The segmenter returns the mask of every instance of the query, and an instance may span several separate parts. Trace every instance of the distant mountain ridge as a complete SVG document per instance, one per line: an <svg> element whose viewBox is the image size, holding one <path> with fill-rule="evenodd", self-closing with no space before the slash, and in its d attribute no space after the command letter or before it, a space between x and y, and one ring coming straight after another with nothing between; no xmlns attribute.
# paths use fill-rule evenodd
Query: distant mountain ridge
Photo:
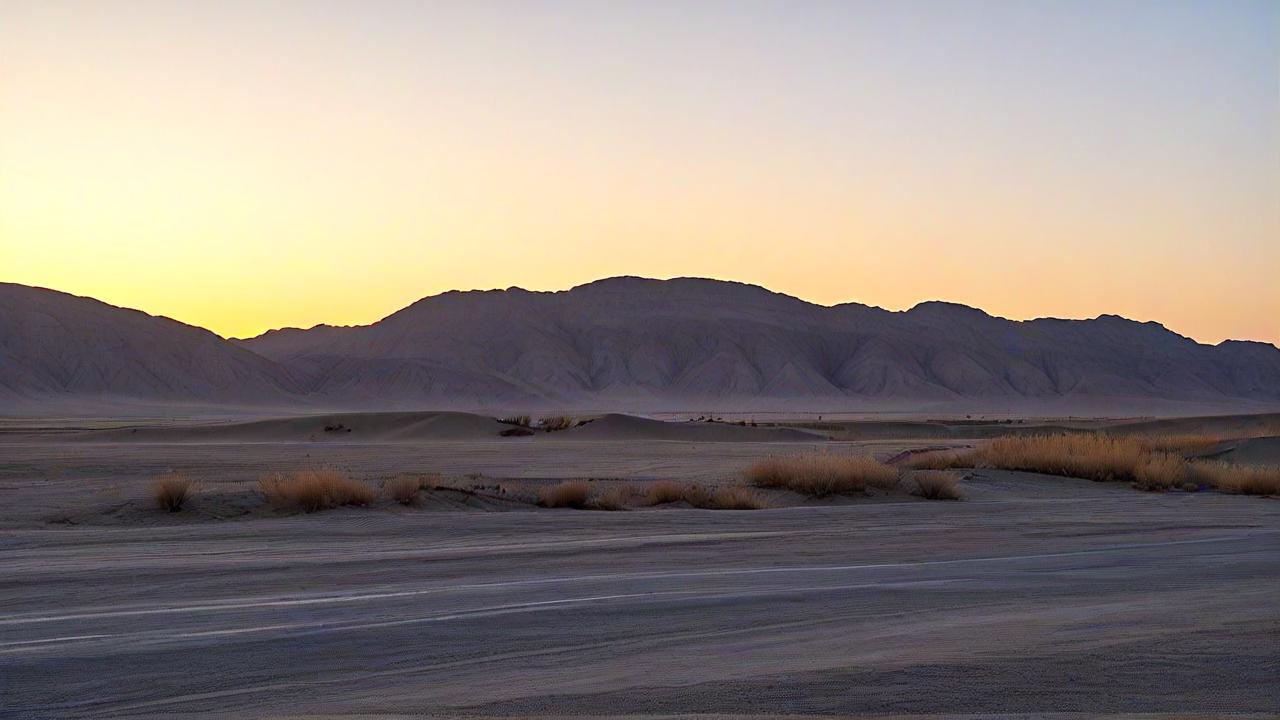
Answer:
<svg viewBox="0 0 1280 720"><path fill-rule="evenodd" d="M130 398L159 401L369 408L619 407L665 409L775 406L849 411L884 408L983 408L1054 406L1140 406L1163 403L1280 405L1280 349L1264 343L1230 341L1209 347L1152 324L1107 315L1091 320L1006 320L963 305L928 301L901 313L853 303L827 307L743 283L687 278L663 281L620 276L553 293L521 290L455 291L427 297L369 326L277 329L246 340L227 341L197 328L49 290L0 283L0 396L33 401L57 397Z"/></svg>

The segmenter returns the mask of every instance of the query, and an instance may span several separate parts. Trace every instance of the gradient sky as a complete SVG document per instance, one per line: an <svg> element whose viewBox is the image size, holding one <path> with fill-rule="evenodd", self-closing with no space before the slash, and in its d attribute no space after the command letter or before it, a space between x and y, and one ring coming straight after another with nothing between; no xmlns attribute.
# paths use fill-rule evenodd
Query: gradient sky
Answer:
<svg viewBox="0 0 1280 720"><path fill-rule="evenodd" d="M825 304L852 300L899 310L929 298L962 302L1011 318L1123 314L1209 342L1232 338L1280 342L1280 2L606 2L77 2L6 0L0 4L0 280L47 286L169 316L235 337L275 327L372 322L425 295L456 288L560 289L609 275L708 276L750 282Z"/></svg>

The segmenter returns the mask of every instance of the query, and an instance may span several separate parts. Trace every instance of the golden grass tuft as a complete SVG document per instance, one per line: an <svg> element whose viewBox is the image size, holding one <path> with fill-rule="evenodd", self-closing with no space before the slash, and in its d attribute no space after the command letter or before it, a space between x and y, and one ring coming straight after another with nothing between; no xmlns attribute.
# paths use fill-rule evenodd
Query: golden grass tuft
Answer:
<svg viewBox="0 0 1280 720"><path fill-rule="evenodd" d="M1153 452L1178 453L1185 455L1204 452L1219 445L1227 440L1227 436L1208 433L1183 433L1177 434L1143 435L1135 436L1136 440L1146 449Z"/></svg>
<svg viewBox="0 0 1280 720"><path fill-rule="evenodd" d="M569 429L579 424L576 418L567 416L553 416L544 418L540 421L540 425L545 431L551 432Z"/></svg>
<svg viewBox="0 0 1280 720"><path fill-rule="evenodd" d="M417 503L419 499L419 491L425 486L422 478L403 476L383 482L383 493L389 498L403 505L412 505Z"/></svg>
<svg viewBox="0 0 1280 720"><path fill-rule="evenodd" d="M151 489L153 498L160 509L170 512L179 512L183 506L195 493L197 489L196 483L184 475L178 474L169 474L157 478L152 485Z"/></svg>
<svg viewBox="0 0 1280 720"><path fill-rule="evenodd" d="M308 513L341 506L363 506L372 503L377 498L377 491L370 485L350 479L335 470L301 470L288 474L278 473L263 477L259 482L259 489L268 502L278 506L297 507Z"/></svg>
<svg viewBox="0 0 1280 720"><path fill-rule="evenodd" d="M735 485L715 488L704 496L697 498L700 502L689 502L693 506L705 509L726 510L754 510L763 509L768 506L765 500L749 488Z"/></svg>
<svg viewBox="0 0 1280 720"><path fill-rule="evenodd" d="M1188 467L1186 461L1178 455L1167 452L1152 452L1134 468L1134 485L1140 489L1151 491L1163 491L1182 487L1186 484L1188 476Z"/></svg>
<svg viewBox="0 0 1280 720"><path fill-rule="evenodd" d="M584 480L572 480L558 483L558 484L541 488L538 493L538 504L543 507L554 508L566 507L579 509L585 507L590 494L590 485Z"/></svg>
<svg viewBox="0 0 1280 720"><path fill-rule="evenodd" d="M925 470L916 472L912 476L914 487L910 494L930 500L960 500L963 496L959 487L957 478L952 474L947 472L934 470Z"/></svg>
<svg viewBox="0 0 1280 720"><path fill-rule="evenodd" d="M684 502L694 508L720 510L756 510L768 507L768 502L758 494L749 488L738 485L711 487L696 483L681 484L668 480L653 482L644 498L644 504L652 506L677 502Z"/></svg>
<svg viewBox="0 0 1280 720"><path fill-rule="evenodd" d="M641 494L634 485L627 483L616 483L602 492L595 495L590 502L591 507L602 510L613 511L625 510Z"/></svg>
<svg viewBox="0 0 1280 720"><path fill-rule="evenodd" d="M998 469L1013 470L1082 478L1100 481L1121 480L1135 480L1137 468L1146 461L1149 451L1136 438L1077 433L1071 434L1012 436L993 439L975 449L976 459L984 466Z"/></svg>
<svg viewBox="0 0 1280 720"><path fill-rule="evenodd" d="M1265 496L1270 495L1280 495L1280 466L1268 465L1240 465L1218 461L1197 461L1189 465L1189 475L1200 483L1206 484L1222 492Z"/></svg>
<svg viewBox="0 0 1280 720"><path fill-rule="evenodd" d="M896 487L898 480L897 470L867 455L855 456L816 453L807 455L779 456L760 459L747 468L744 474L749 482L759 487L788 490L813 497L864 492L868 486L886 489Z"/></svg>
<svg viewBox="0 0 1280 720"><path fill-rule="evenodd" d="M680 501L684 499L685 487L671 480L662 480L651 483L645 498L645 504L652 506Z"/></svg>

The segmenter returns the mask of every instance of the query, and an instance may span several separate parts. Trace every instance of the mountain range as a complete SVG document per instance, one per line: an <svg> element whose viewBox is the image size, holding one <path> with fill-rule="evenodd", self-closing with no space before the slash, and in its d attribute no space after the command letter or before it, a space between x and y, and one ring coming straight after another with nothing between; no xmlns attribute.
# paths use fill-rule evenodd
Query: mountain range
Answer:
<svg viewBox="0 0 1280 720"><path fill-rule="evenodd" d="M245 340L228 340L201 328L53 290L0 282L0 411L104 407L190 406L313 409L556 409L715 410L784 408L851 412L884 409L1137 412L1184 408L1280 407L1280 349L1263 342L1230 341L1207 346L1153 324L1107 315L1088 320L1006 320L963 305L929 301L899 312L853 303L824 307L748 284L693 278L660 280L619 276L556 292L505 290L453 292L427 297L371 325L279 329Z"/></svg>

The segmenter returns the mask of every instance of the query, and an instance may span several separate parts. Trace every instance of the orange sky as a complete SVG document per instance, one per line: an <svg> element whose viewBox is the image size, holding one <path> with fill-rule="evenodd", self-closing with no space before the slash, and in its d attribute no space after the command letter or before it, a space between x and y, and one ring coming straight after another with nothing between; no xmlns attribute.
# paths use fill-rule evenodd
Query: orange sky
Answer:
<svg viewBox="0 0 1280 720"><path fill-rule="evenodd" d="M1127 3L1113 8L1075 3L701 3L694 7L648 3L474 3L428 6L390 1L332 7L283 2L193 8L158 2L17 2L0 8L0 280L47 286L177 318L228 336L253 335L271 327L372 322L425 295L456 288L560 289L610 275L705 276L748 281L824 304L853 300L898 310L930 298L963 302L1006 317L1126 315L1212 343L1228 337L1280 342L1280 14L1275 3Z"/></svg>

